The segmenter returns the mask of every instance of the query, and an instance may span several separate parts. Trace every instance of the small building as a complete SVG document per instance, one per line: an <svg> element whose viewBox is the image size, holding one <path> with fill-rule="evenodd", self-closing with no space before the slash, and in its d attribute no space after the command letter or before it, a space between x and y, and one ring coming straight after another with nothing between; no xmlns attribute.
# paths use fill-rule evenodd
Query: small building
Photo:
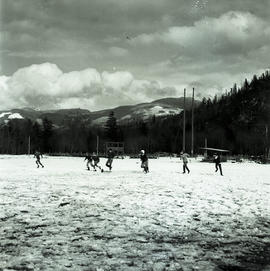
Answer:
<svg viewBox="0 0 270 271"><path fill-rule="evenodd" d="M113 149L112 150L115 154L117 156L123 156L124 154L124 142L106 142L105 145L105 150L107 155L109 149Z"/></svg>
<svg viewBox="0 0 270 271"><path fill-rule="evenodd" d="M204 157L202 161L203 162L212 162L213 160L213 154L216 153L220 153L221 155L221 162L227 162L227 154L231 151L227 150L214 148L202 147L203 148L199 148L205 151L204 153ZM210 156L208 152L210 152L211 155Z"/></svg>

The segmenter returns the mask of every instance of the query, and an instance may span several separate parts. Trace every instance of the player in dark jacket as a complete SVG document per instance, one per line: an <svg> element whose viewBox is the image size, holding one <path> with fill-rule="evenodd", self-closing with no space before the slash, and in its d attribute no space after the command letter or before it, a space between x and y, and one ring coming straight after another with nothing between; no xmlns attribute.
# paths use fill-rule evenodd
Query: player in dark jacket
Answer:
<svg viewBox="0 0 270 271"><path fill-rule="evenodd" d="M147 155L146 155L144 150L141 150L140 155L141 164L141 168L143 168L143 171L146 173L150 172L149 171L148 163L148 159Z"/></svg>
<svg viewBox="0 0 270 271"><path fill-rule="evenodd" d="M112 169L112 165L113 159L115 155L113 151L111 150L113 149L109 149L108 152L107 159L108 157L106 164L107 167L111 170Z"/></svg>
<svg viewBox="0 0 270 271"><path fill-rule="evenodd" d="M97 164L100 162L100 159L98 155L94 152L92 156L93 164L94 162L93 166L95 171L96 171L96 167L98 167L101 171L101 172L105 171L101 168L102 167Z"/></svg>
<svg viewBox="0 0 270 271"><path fill-rule="evenodd" d="M43 169L44 167L45 166L41 163L40 158L43 157L41 153L39 151L35 151L34 156L35 159L36 157L36 161L37 167L38 169L40 164L41 165Z"/></svg>
<svg viewBox="0 0 270 271"><path fill-rule="evenodd" d="M92 156L88 153L87 152L84 160L85 162L87 159L87 165L86 163L87 169L88 170L90 170L90 166L94 168Z"/></svg>
<svg viewBox="0 0 270 271"><path fill-rule="evenodd" d="M214 157L215 168L216 170L215 169L216 173L219 169L220 172L220 176L221 175L223 176L221 164L221 159L219 154L215 154Z"/></svg>

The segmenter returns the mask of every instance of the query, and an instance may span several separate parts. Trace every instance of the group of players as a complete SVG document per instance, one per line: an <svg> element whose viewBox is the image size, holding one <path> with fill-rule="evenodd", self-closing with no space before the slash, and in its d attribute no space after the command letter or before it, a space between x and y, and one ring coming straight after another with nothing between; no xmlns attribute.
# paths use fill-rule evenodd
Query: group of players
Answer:
<svg viewBox="0 0 270 271"><path fill-rule="evenodd" d="M92 167L95 172L97 167L98 168L102 171L100 172L104 172L104 171L101 166L98 165L100 161L99 157L95 152L91 155L87 154L84 161L87 161L86 167L87 165L87 170L90 170L90 166ZM141 166L141 167L145 173L148 173L149 171L148 162L148 158L144 150L141 150L140 154ZM111 172L112 168L112 163L115 155L111 148L108 151L106 164L105 164L109 169Z"/></svg>
<svg viewBox="0 0 270 271"><path fill-rule="evenodd" d="M84 161L87 161L86 166L89 171L91 166L95 172L97 167L102 172L104 172L104 169L99 165L100 159L98 155L94 152L91 156L88 152L86 155ZM148 173L149 171L148 158L144 150L140 151L141 168L142 168L144 173ZM190 156L182 151L180 154L180 156L183 162L183 174L187 173L189 174L190 173L190 169L188 167L188 157ZM106 165L111 172L112 169L112 165L115 155L111 148L108 151ZM215 154L214 156L214 160L216 172L219 171L221 176L223 176L221 164L221 159L219 154ZM40 152L36 151L34 155L36 159L37 169L40 165L43 169L44 165L41 163L40 159L42 155Z"/></svg>
<svg viewBox="0 0 270 271"><path fill-rule="evenodd" d="M95 172L97 167L98 168L102 171L100 172L104 172L104 169L99 165L100 159L98 155L94 152L91 156L89 153L86 154L84 162L85 161L87 161L86 167L87 165L87 170L90 170L90 166L92 167ZM108 152L106 165L109 169L111 172L112 166L113 159L115 155L111 148L110 150L109 148Z"/></svg>

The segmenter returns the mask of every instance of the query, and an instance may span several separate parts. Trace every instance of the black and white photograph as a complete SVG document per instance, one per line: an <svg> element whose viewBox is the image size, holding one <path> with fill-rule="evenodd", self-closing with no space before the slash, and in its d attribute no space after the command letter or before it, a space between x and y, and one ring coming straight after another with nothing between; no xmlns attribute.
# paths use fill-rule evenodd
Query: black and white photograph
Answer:
<svg viewBox="0 0 270 271"><path fill-rule="evenodd" d="M12 0L0 0L0 271L59 271L270 271L270 0Z"/></svg>

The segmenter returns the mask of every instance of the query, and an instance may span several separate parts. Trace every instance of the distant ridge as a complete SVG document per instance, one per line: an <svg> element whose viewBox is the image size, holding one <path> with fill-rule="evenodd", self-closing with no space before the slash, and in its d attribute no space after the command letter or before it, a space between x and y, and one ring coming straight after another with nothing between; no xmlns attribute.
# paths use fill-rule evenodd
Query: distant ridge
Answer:
<svg viewBox="0 0 270 271"><path fill-rule="evenodd" d="M113 111L115 116L117 119L119 124L135 121L141 119L146 121L154 116L161 117L178 114L183 110L184 98L174 98L170 97L168 98L159 99L148 103L142 103L134 105L130 105L120 106L113 108L96 111L90 111L86 109L74 108L68 109L46 110L37 110L30 108L14 109L7 111L0 111L0 124L8 122L10 114L20 114L21 118L19 119L30 119L34 121L41 118L49 118L56 126L64 126L66 121L70 121L75 119L79 119L89 125L104 125L110 112ZM186 98L186 107L188 110L191 106L191 98ZM200 102L195 99L195 106L197 106Z"/></svg>

